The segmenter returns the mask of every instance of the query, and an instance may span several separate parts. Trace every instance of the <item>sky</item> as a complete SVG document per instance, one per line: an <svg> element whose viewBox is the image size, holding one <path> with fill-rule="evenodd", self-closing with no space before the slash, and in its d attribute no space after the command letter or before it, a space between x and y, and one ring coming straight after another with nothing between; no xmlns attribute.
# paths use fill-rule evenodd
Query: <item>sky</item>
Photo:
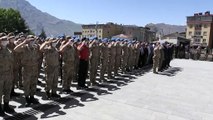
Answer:
<svg viewBox="0 0 213 120"><path fill-rule="evenodd" d="M186 16L191 16L195 14L193 13L204 12L209 11L213 13L213 0L26 0L34 6L40 10L48 13L58 18L72 21L76 23L85 24L95 24L96 22L100 23L104 23L111 22L120 24L144 26L149 23L165 23L175 25L186 25Z"/></svg>

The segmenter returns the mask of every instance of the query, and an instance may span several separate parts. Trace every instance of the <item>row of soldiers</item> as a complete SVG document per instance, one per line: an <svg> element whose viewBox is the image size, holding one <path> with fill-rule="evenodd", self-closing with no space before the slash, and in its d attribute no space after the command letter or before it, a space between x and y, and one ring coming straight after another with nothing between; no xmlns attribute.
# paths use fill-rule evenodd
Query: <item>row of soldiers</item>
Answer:
<svg viewBox="0 0 213 120"><path fill-rule="evenodd" d="M60 98L60 94L57 94L58 81L59 76L61 76L62 82L62 86L63 92L68 93L73 92L70 88L72 82L78 80L78 78L81 73L79 73L79 51L78 47L83 43L79 39L75 39L68 36L63 38L49 38L43 41L39 38L32 35L28 35L20 34L16 36L12 33L7 34L3 33L0 33L0 78L0 98L2 101L2 96L4 96L4 105L0 107L0 116L4 116L4 112L12 113L15 112L13 108L9 107L10 97L18 95L14 90L15 87L24 88L24 94L26 102L26 106L30 106L32 104L38 104L39 102L34 96L36 92L36 88L39 76L41 72L42 67L44 68L46 77L45 82L45 89L47 98ZM105 78L104 75L107 74L108 80L118 75L119 72L126 73L127 71L131 71L140 67L143 65L151 63L152 53L152 47L136 41L121 40L119 39L110 41L105 39L101 41L94 39L90 41L87 39L86 43L89 48L89 75L90 84L93 86L99 84L96 80L97 73L99 67L100 71L100 80L104 82ZM78 88L82 89L81 87Z"/></svg>
<svg viewBox="0 0 213 120"><path fill-rule="evenodd" d="M153 65L153 73L154 73L158 74L156 73L161 72L169 67L170 67L170 63L173 58L174 47L175 46L171 44L166 42L164 43L157 42L154 47Z"/></svg>

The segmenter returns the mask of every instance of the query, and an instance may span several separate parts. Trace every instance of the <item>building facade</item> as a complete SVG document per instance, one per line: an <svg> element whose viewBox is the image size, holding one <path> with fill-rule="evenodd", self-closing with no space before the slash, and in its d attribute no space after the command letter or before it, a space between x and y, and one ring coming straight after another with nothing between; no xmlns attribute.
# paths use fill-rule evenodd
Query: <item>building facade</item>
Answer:
<svg viewBox="0 0 213 120"><path fill-rule="evenodd" d="M209 46L207 47L212 48L213 46L213 15L208 11L203 14L204 13L197 13L193 15L195 16L188 16L187 19L187 27L186 38L191 40L191 44L193 45L194 44L204 46Z"/></svg>
<svg viewBox="0 0 213 120"><path fill-rule="evenodd" d="M122 32L122 26L117 24L112 23L108 23L106 24L96 24L82 25L83 30L82 33L82 37L86 37L88 38L96 36L98 39L109 38L118 34L121 34Z"/></svg>
<svg viewBox="0 0 213 120"><path fill-rule="evenodd" d="M154 40L156 35L155 36L155 32L150 31L150 29L142 27L140 27L133 25L120 25L112 23L109 23L105 24L96 24L82 25L83 30L82 31L82 37L86 37L88 38L96 36L99 39L107 38L111 38L112 37L121 34L125 34L123 35L129 36L134 39L139 41L143 41L150 42Z"/></svg>

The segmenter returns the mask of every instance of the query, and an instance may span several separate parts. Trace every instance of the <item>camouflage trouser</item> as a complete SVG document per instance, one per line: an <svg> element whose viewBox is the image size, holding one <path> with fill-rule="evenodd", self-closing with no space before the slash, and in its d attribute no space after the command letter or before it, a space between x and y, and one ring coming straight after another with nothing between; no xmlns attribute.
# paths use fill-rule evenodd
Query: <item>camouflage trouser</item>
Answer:
<svg viewBox="0 0 213 120"><path fill-rule="evenodd" d="M156 70L159 64L159 58L153 58L153 72L157 72L157 70Z"/></svg>
<svg viewBox="0 0 213 120"><path fill-rule="evenodd" d="M64 65L63 68L63 79L62 88L65 89L70 89L71 85L71 83L74 79L74 68L75 68L74 64L70 64L68 65Z"/></svg>
<svg viewBox="0 0 213 120"><path fill-rule="evenodd" d="M23 69L23 80L24 92L25 96L31 96L35 95L36 91L36 87L38 79L38 65L34 66L24 66Z"/></svg>
<svg viewBox="0 0 213 120"><path fill-rule="evenodd" d="M128 69L132 70L132 65L131 67L132 63L131 65L132 61L132 58L130 57L128 57L127 66Z"/></svg>
<svg viewBox="0 0 213 120"><path fill-rule="evenodd" d="M13 79L14 77L13 82L13 87L16 85L18 85L19 77L19 73L18 69L19 68L13 70Z"/></svg>
<svg viewBox="0 0 213 120"><path fill-rule="evenodd" d="M52 90L53 95L55 93L56 93L58 81L59 70L59 66L47 66L46 71L46 86L45 90L48 91Z"/></svg>
<svg viewBox="0 0 213 120"><path fill-rule="evenodd" d="M89 66L90 72L90 82L93 83L95 82L97 73L98 65L99 62L98 62L96 58L91 58L90 61L90 68Z"/></svg>
<svg viewBox="0 0 213 120"><path fill-rule="evenodd" d="M2 103L2 97L4 94L4 102L9 102L10 98L10 95L12 87L12 81L13 77L11 73L5 73L7 74L3 73L4 74L0 73L1 74L0 77L0 103Z"/></svg>
<svg viewBox="0 0 213 120"><path fill-rule="evenodd" d="M104 79L104 75L107 71L107 67L108 63L107 58L105 58L101 60L101 64L100 73L100 79L103 80Z"/></svg>
<svg viewBox="0 0 213 120"><path fill-rule="evenodd" d="M120 56L116 56L115 63L114 73L117 74L118 72L118 70L121 65L121 57Z"/></svg>
<svg viewBox="0 0 213 120"><path fill-rule="evenodd" d="M126 72L127 67L128 57L126 55L124 58L123 56L122 67L122 72Z"/></svg>
<svg viewBox="0 0 213 120"><path fill-rule="evenodd" d="M136 56L132 56L131 65L131 67L134 67L135 66Z"/></svg>
<svg viewBox="0 0 213 120"><path fill-rule="evenodd" d="M115 67L115 57L110 57L108 66L111 66L109 67L108 68L108 78L111 78L112 76L112 71L114 71Z"/></svg>

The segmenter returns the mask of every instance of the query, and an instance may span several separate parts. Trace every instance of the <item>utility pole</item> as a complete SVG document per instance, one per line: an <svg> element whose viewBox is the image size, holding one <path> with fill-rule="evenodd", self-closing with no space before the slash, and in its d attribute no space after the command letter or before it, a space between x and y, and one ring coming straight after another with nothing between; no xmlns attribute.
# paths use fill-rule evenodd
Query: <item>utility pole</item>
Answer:
<svg viewBox="0 0 213 120"><path fill-rule="evenodd" d="M95 31L96 29L96 37L98 37L98 20L96 23Z"/></svg>

